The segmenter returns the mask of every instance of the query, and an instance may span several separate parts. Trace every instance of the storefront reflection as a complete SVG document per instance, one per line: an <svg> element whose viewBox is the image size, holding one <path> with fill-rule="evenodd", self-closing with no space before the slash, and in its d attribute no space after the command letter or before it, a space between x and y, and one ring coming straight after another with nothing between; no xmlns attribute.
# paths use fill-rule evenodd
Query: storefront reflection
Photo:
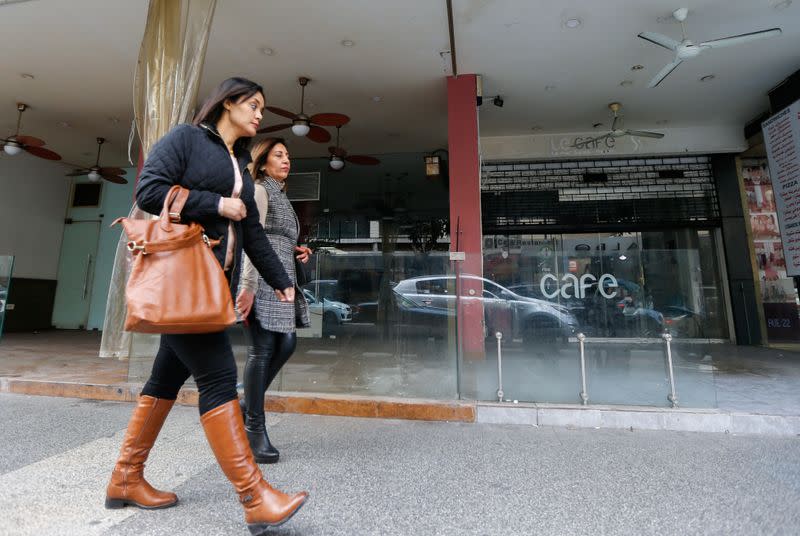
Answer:
<svg viewBox="0 0 800 536"><path fill-rule="evenodd" d="M684 230L649 233L592 235L520 236L503 242L502 248L491 247L486 236L483 277L456 273L447 253L337 251L317 253L311 262L310 281L302 288L310 305L312 326L298 331L298 348L273 385L275 391L420 398L493 400L497 389L496 332L502 332L504 389L512 399L527 402L578 403L580 370L577 332L586 334L586 361L590 402L667 406L668 383L662 334L667 330L676 338L672 348L679 399L687 406L714 407L714 388L709 356L716 351L712 341L727 338L727 322L713 232ZM240 368L246 354L246 343L239 326L230 330ZM468 356L459 343L465 335L476 336L481 352ZM479 324L458 322L465 305L477 305ZM476 327L483 332L458 333Z"/></svg>

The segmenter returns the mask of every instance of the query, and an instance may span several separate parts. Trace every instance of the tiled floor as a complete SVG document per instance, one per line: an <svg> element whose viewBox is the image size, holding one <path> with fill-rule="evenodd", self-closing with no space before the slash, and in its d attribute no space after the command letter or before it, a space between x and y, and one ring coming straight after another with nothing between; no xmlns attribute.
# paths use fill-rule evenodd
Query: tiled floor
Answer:
<svg viewBox="0 0 800 536"><path fill-rule="evenodd" d="M300 339L298 349L272 388L279 391L454 400L460 388L465 399L496 400L497 366L495 345L487 344L485 360L460 363L460 385L457 381L455 354L449 341L440 339L384 337L354 331L341 333L334 339ZM772 349L715 344L686 346L678 344L673 347L676 389L680 406L777 415L800 415L800 353L783 349ZM0 377L107 385L129 382L142 383L149 373L150 356L122 361L97 357L100 340L100 333L80 331L48 331L35 334L7 333L0 343ZM667 406L668 381L661 346L586 345L587 389L590 403ZM503 359L505 399L532 402L579 403L580 371L576 345L530 349L513 340L504 346ZM244 338L233 332L232 337L241 374L246 350Z"/></svg>

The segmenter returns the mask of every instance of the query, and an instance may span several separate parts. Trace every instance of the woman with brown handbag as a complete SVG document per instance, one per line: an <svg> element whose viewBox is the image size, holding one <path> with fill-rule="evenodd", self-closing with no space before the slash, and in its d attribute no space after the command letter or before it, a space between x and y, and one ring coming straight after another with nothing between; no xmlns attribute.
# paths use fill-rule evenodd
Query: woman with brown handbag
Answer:
<svg viewBox="0 0 800 536"><path fill-rule="evenodd" d="M191 125L178 125L154 145L143 167L136 192L137 205L154 215L160 212L170 188L177 184L190 191L180 214L180 221L200 223L211 241L221 241L215 253L233 289L237 289L243 248L264 279L268 281L280 301L294 301L294 287L266 238L258 218L253 183L246 168L251 159L246 147L260 124L264 103L263 88L244 78L231 78L221 83L204 102ZM143 477L144 463L183 383L192 375L198 387L201 422L212 450L222 470L235 487L245 511L245 519L252 534L260 534L288 520L308 500L306 491L289 495L274 489L266 482L252 455L244 429L236 388L236 366L227 332L163 335L150 377L142 391L132 416L107 490L106 508L119 508L130 505L146 508L166 508L178 503L175 494L153 489ZM168 274L174 277L187 277L191 274Z"/></svg>
<svg viewBox="0 0 800 536"><path fill-rule="evenodd" d="M238 309L242 316L247 319L250 342L243 378L244 397L241 403L245 418L245 429L255 460L260 463L276 463L280 452L271 444L266 428L264 405L265 392L282 367L292 355L296 346L296 328L309 326L308 306L302 292L296 292L295 303L281 302L276 298L272 287L258 275L249 259L245 256L237 301ZM283 138L268 138L259 142L251 151L252 162L250 170L256 184L255 197L264 232L293 283L297 283L296 262L307 263L311 252L308 247L296 245L301 227L296 214L285 193L290 167L289 151Z"/></svg>

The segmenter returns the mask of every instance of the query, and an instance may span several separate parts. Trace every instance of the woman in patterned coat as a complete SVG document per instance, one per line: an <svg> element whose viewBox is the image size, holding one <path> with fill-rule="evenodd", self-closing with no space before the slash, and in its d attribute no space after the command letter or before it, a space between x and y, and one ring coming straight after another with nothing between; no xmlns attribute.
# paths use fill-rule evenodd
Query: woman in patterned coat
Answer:
<svg viewBox="0 0 800 536"><path fill-rule="evenodd" d="M296 345L296 328L309 326L308 307L302 292L296 290L294 302L281 302L275 295L273 288L260 277L249 259L245 257L237 304L241 316L246 319L251 340L244 372L244 398L242 402L246 433L256 461L260 463L276 463L280 452L271 444L266 429L264 407L265 392L282 367L294 352ZM304 246L297 246L299 222L285 191L290 167L289 153L284 140L280 138L267 138L251 150L252 162L251 174L255 181L255 198L266 237L280 260L293 285L297 284L294 258L306 264L311 250Z"/></svg>

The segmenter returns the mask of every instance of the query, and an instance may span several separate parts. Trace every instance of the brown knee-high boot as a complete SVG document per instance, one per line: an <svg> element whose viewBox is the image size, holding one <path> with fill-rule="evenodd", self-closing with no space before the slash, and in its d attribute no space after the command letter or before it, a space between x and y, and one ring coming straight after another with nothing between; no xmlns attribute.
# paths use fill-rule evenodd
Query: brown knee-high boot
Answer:
<svg viewBox="0 0 800 536"><path fill-rule="evenodd" d="M200 417L209 443L221 468L236 490L245 512L245 520L251 533L255 535L262 534L271 527L280 525L292 517L307 500L308 493L304 492L288 495L272 488L264 479L260 469L254 460L243 425L240 407L236 399L208 411Z"/></svg>
<svg viewBox="0 0 800 536"><path fill-rule="evenodd" d="M174 400L160 399L144 395L139 397L137 405L131 417L118 459L108 486L105 504L106 508L121 508L127 505L132 505L147 509L165 508L175 505L178 500L174 493L156 490L145 480L143 474L144 464L168 414L174 404Z"/></svg>

